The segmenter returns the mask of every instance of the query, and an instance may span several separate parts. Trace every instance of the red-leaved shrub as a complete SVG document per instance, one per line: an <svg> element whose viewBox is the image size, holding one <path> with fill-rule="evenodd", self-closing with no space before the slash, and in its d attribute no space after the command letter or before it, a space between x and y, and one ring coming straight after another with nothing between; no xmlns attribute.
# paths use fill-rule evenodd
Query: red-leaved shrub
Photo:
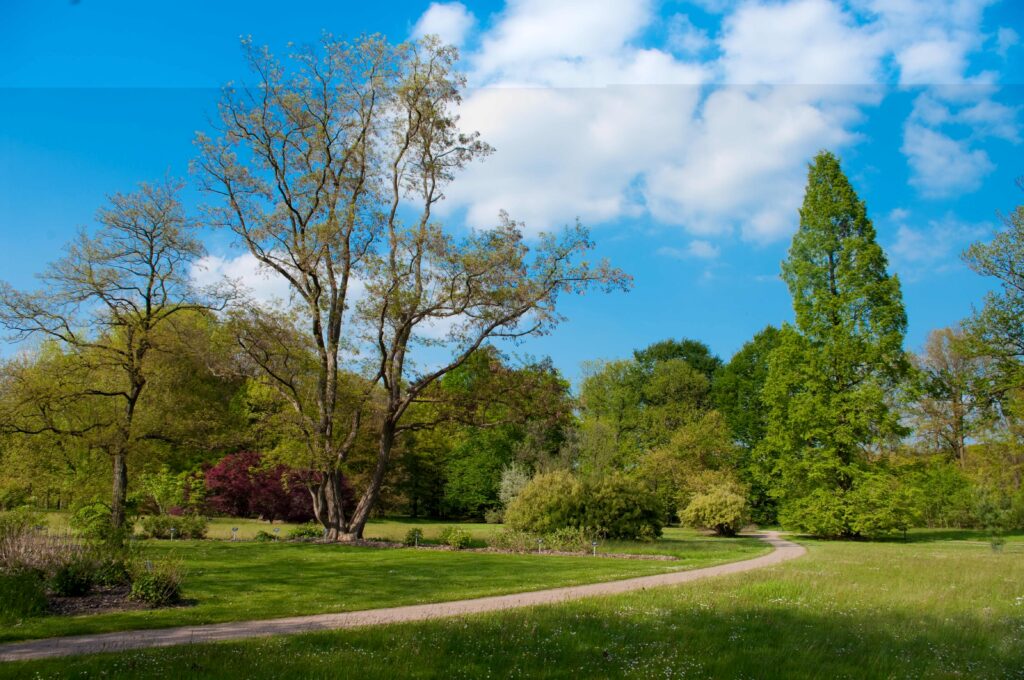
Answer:
<svg viewBox="0 0 1024 680"><path fill-rule="evenodd" d="M271 467L262 465L262 455L256 452L241 452L226 456L206 472L207 504L212 512L239 517L254 517L272 521L306 522L313 519L312 501L309 492L296 474L283 465Z"/></svg>

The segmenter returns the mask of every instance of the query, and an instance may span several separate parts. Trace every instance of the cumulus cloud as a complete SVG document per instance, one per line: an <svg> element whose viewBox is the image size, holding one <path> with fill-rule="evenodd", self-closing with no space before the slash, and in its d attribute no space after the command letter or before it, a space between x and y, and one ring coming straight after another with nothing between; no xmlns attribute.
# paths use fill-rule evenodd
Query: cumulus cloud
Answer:
<svg viewBox="0 0 1024 680"><path fill-rule="evenodd" d="M890 226L895 228L896 238L887 248L894 270L907 282L916 282L932 274L941 273L952 269L958 265L957 255L971 243L992 230L992 224L964 222L949 213L939 220L929 220L921 224L914 224L911 212L900 209L894 211L887 217Z"/></svg>
<svg viewBox="0 0 1024 680"><path fill-rule="evenodd" d="M190 273L192 281L201 286L215 285L227 280L239 284L256 303L266 305L278 305L289 301L290 285L287 280L271 270L262 266L260 262L250 253L244 253L234 257L222 257L214 255L207 255L193 264Z"/></svg>
<svg viewBox="0 0 1024 680"><path fill-rule="evenodd" d="M468 34L475 23L475 16L460 2L441 3L433 2L428 8L413 27L412 36L418 38L428 35L436 35L444 42L458 47L462 47Z"/></svg>
<svg viewBox="0 0 1024 680"><path fill-rule="evenodd" d="M980 23L987 0L850 0L843 4L829 0L750 1L742 3L704 2L704 10L724 13L714 34L683 10L663 20L653 0L561 0L509 0L481 31L464 59L471 85L461 112L464 127L477 130L499 153L467 169L451 187L443 210L464 215L471 226L490 225L503 207L533 231L554 229L577 218L592 224L623 218L646 218L679 227L709 243L714 236L737 233L746 240L769 242L786 236L794 230L808 159L822 147L841 152L861 139L856 130L887 84L943 83L947 91L932 88L930 112L922 98L906 127L903 148L917 189L932 197L973 189L991 168L991 161L965 127L1016 142L1015 112L994 102L991 74L968 72L969 56L986 42ZM434 4L416 26L434 21L441 5ZM965 98L961 86L989 82ZM655 34L665 35L662 44L651 44Z"/></svg>

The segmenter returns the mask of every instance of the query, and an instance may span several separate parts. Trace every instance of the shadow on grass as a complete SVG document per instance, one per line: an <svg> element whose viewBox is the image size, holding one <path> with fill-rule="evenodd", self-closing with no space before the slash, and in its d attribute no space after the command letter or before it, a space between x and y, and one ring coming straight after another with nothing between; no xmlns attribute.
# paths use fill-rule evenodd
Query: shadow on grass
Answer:
<svg viewBox="0 0 1024 680"><path fill-rule="evenodd" d="M445 677L749 677L800 678L943 677L1010 677L1024 666L1024 646L1012 621L980 620L966 615L948 620L889 612L851 612L819 613L801 610L798 603L772 602L717 611L692 605L665 606L666 601L641 597L448 621L306 635L214 645L200 645L0 666L0 677L105 677L160 678L177 676L231 678L328 677L342 678Z"/></svg>

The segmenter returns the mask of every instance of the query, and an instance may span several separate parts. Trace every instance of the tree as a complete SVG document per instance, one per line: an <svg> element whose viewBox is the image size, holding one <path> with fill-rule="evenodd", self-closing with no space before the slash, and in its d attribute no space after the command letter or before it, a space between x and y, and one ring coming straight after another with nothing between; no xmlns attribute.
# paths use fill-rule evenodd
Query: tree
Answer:
<svg viewBox="0 0 1024 680"><path fill-rule="evenodd" d="M762 400L762 392L768 375L770 354L779 345L781 331L769 325L748 341L716 375L712 395L715 406L724 416L737 443L748 451L754 449L764 436L767 423L767 412Z"/></svg>
<svg viewBox="0 0 1024 680"><path fill-rule="evenodd" d="M67 248L64 257L54 263L40 276L45 288L33 293L18 291L6 283L0 284L0 323L12 331L15 341L37 336L52 339L91 372L90 379L59 395L43 395L6 426L22 434L50 433L81 436L87 432L100 433L113 467L112 524L116 529L124 525L128 478L128 456L137 443L136 412L149 380L152 355L161 349L161 333L186 311L223 307L229 292L196 289L190 281L189 267L204 251L195 236L196 224L186 216L177 195L180 184L169 181L159 185L142 184L135 194L114 194L96 216L100 226L93 235L83 232ZM55 412L46 405L48 401L100 397L118 404L97 420L76 426L61 424L44 414Z"/></svg>
<svg viewBox="0 0 1024 680"><path fill-rule="evenodd" d="M975 243L964 253L963 258L970 268L983 276L993 277L999 281L1000 290L987 293L983 307L966 322L966 330L978 340L985 353L998 359L1016 361L1024 356L1024 205L1019 205L1009 215L1001 217L1006 229L996 234L991 243ZM1024 177L1017 181L1018 186L1024 191Z"/></svg>
<svg viewBox="0 0 1024 680"><path fill-rule="evenodd" d="M812 162L798 228L781 271L793 298L797 328L784 330L778 347L773 351L764 396L771 415L766 435L757 455L768 473L774 493L785 502L796 502L812 493L821 498L851 490L859 468L870 462L874 445L902 431L896 414L889 406L890 397L908 370L902 347L906 321L898 279L887 272L887 263L862 200L858 198L833 153L820 152ZM833 520L820 525L847 535L856 531L836 513Z"/></svg>
<svg viewBox="0 0 1024 680"><path fill-rule="evenodd" d="M651 371L656 364L674 359L681 359L703 375L709 383L713 382L717 371L722 367L722 360L713 354L705 343L697 340L684 338L680 340L669 339L655 343L643 349L634 351L634 358L644 371Z"/></svg>
<svg viewBox="0 0 1024 680"><path fill-rule="evenodd" d="M410 410L437 380L464 363L488 338L516 338L548 331L560 320L554 306L560 293L581 292L593 286L622 287L627 277L605 264L591 266L579 260L592 246L586 230L578 226L559 237L543 236L532 254L523 241L521 226L502 213L498 226L455 239L435 223L433 211L458 169L492 151L476 134L459 131L457 111L465 78L456 71L457 51L430 38L393 47L377 36L347 44L326 37L320 51L300 50L290 71L267 51L244 44L259 85L236 92L228 89L221 105L221 138L200 137L200 166L207 189L223 198L213 221L230 229L262 264L288 280L295 301L279 314L253 313L239 335L240 345L292 408L311 474L314 509L330 539L357 539L380 496L396 442L403 434L434 425L430 420L412 422ZM359 438L363 416L372 414L376 458L355 511L349 516L340 502L340 474ZM416 368L412 354L416 346L438 344L437 327L450 329L442 340L450 355L431 369ZM349 287L358 279L366 293L354 306ZM348 379L340 366L347 359L353 367Z"/></svg>
<svg viewBox="0 0 1024 680"><path fill-rule="evenodd" d="M967 465L967 447L969 438L984 424L989 402L984 359L970 354L963 331L954 327L933 330L929 335L922 353L911 358L916 369L917 397L909 407L909 414L917 436L931 450L945 453L948 458L963 467Z"/></svg>

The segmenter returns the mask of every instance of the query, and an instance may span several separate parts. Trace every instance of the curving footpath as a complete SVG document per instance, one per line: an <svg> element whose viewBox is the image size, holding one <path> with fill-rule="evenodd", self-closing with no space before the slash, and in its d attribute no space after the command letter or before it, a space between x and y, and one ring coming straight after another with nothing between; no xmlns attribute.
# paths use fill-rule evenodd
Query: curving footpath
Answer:
<svg viewBox="0 0 1024 680"><path fill-rule="evenodd" d="M804 547L781 538L776 531L756 535L775 548L771 553L757 558L698 569L614 581L465 600L328 614L157 629L126 631L35 640L0 645L0 661L17 661L198 643L205 643L406 622L411 622L557 603L593 596L618 594L647 588L680 584L715 576L739 573L774 565L803 555L807 551Z"/></svg>

